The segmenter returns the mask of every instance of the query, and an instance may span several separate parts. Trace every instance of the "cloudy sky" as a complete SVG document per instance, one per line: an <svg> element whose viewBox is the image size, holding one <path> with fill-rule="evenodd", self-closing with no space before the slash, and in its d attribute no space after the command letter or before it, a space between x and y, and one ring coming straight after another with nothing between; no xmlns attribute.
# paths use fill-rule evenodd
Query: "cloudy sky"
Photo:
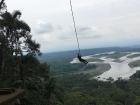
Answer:
<svg viewBox="0 0 140 105"><path fill-rule="evenodd" d="M118 46L140 45L140 0L72 0L75 17L78 30L78 35L80 43L80 47L83 48L95 48L99 47ZM20 10L22 13L22 19L24 20L31 26L32 30L33 38L37 40L41 45L41 51L44 52L51 52L56 51L76 49L77 48L76 39L73 30L73 26L70 9L69 0L6 0L7 6L8 6L8 10L12 12L14 10Z"/></svg>

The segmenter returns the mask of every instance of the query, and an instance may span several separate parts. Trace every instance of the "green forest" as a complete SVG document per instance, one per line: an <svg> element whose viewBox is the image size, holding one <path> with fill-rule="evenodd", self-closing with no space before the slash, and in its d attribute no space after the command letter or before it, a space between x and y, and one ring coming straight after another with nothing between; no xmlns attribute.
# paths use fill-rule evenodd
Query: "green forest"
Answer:
<svg viewBox="0 0 140 105"><path fill-rule="evenodd" d="M68 65L68 60L60 60L58 61L52 61L48 62L50 66L51 70L51 75L52 73L57 82L55 83L58 84L63 90L63 97L64 105L140 105L140 93L139 95L140 89L140 71L138 71L133 75L131 76L129 80L124 80L121 78L114 82L112 78L107 79L109 80L105 82L96 80L97 79L89 79L93 76L95 76L102 73L102 71L97 71L93 69L97 67L95 66L91 66L93 72L85 73L85 71L90 71L90 67L85 68L84 71L79 73L83 67L86 67L82 64L78 64Z"/></svg>
<svg viewBox="0 0 140 105"><path fill-rule="evenodd" d="M133 75L131 76L129 80L123 80L120 78L114 82L111 78L106 82L100 81L93 79L89 79L91 75L78 72L86 65L81 64L75 65L69 65L69 59L61 60L57 60L48 62L44 61L40 61L37 56L41 56L40 48L40 44L34 40L33 40L31 32L31 27L23 20L21 20L22 12L17 10L11 13L7 9L5 2L5 0L1 0L0 3L0 88L5 88L9 87L14 88L21 88L25 90L25 94L20 98L21 102L21 105L140 105L140 72L138 71ZM92 76L97 75L102 73L107 70L103 70L105 71L100 71L92 72ZM133 63L133 65L139 66L139 61ZM88 69L92 68L93 69L97 67L94 64L93 66L88 68ZM114 58L118 58L118 55L115 55ZM74 73L76 71L79 73Z"/></svg>

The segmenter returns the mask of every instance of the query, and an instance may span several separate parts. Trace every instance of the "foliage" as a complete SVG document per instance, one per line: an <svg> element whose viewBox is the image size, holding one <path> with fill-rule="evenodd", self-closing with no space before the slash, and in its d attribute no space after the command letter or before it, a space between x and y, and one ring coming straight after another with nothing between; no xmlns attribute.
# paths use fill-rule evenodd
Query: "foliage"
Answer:
<svg viewBox="0 0 140 105"><path fill-rule="evenodd" d="M37 59L31 56L28 56L24 58L24 62L23 64L26 70L26 72L24 72L24 75L27 75L23 78L25 78L25 87L26 93L23 99L22 100L23 105L36 105L34 104L41 105L57 105L59 103L63 103L63 99L62 101L63 95L63 90L56 84L55 79L51 76L50 75L49 70L49 66L45 63L41 64ZM18 81L13 85L18 86Z"/></svg>
<svg viewBox="0 0 140 105"><path fill-rule="evenodd" d="M6 0L1 0L0 3L0 13L1 11L2 10L6 8L5 2L4 1Z"/></svg>
<svg viewBox="0 0 140 105"><path fill-rule="evenodd" d="M60 78L59 76L58 80L59 84L64 87L65 92L64 96L64 104L67 105L90 105L92 102L92 105L137 105L140 101L139 99L140 95L140 90L139 88L140 84L140 80L136 79L131 79L128 81L119 79L119 80L113 83L111 82L105 82L94 80L89 80L88 77L89 79L88 75L79 74L77 75L68 75Z"/></svg>
<svg viewBox="0 0 140 105"><path fill-rule="evenodd" d="M4 87L25 88L25 95L21 99L21 104L24 105L140 105L140 71L136 72L133 76L131 76L130 80L124 80L120 79L114 82L110 78L108 82L98 81L94 79L91 79L91 75L90 75L84 71L83 73L78 73L86 66L81 64L75 65L77 64L69 65L70 59L63 60L57 60L50 62L51 67L46 63L42 63L34 56L41 53L39 49L40 45L36 41L32 40L31 30L27 23L20 19L21 13L20 11L16 11L13 13L8 12L5 5L4 0L1 0L0 3L0 75L0 87ZM125 54L115 53L110 56L112 58L119 58ZM139 66L139 61L138 60L129 65ZM85 68L90 69L95 70L96 66L93 65ZM94 71L92 75L96 75L102 71ZM92 59L91 60L97 61L100 59ZM99 55L97 56L101 56L106 55L105 54ZM105 65L104 68L102 72L105 71ZM74 72L77 71L77 73Z"/></svg>
<svg viewBox="0 0 140 105"><path fill-rule="evenodd" d="M4 2L4 0L0 0L0 82L0 87L4 87L5 88L9 87L18 88L23 88L25 91L25 95L21 99L21 104L24 105L47 105L59 105L63 104L63 98L62 100L63 94L63 90L56 84L55 79L50 74L50 68L47 63L40 63L40 62L36 57L36 55L40 55L40 46L37 42L32 39L31 30L28 24L19 18L21 17L21 11L15 11L12 13L8 12L6 6Z"/></svg>
<svg viewBox="0 0 140 105"><path fill-rule="evenodd" d="M140 54L135 54L128 56L128 58L134 58L140 56Z"/></svg>
<svg viewBox="0 0 140 105"><path fill-rule="evenodd" d="M136 61L131 62L130 61L129 66L133 68L133 67L137 67L140 66L140 60L136 60Z"/></svg>

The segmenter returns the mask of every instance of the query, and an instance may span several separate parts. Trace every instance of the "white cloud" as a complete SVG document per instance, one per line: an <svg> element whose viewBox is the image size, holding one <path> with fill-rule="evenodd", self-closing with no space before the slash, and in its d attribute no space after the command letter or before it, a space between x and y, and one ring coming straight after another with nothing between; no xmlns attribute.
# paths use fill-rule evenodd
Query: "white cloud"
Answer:
<svg viewBox="0 0 140 105"><path fill-rule="evenodd" d="M140 29L139 31L140 23L140 12L139 14L140 6L140 0L84 0L72 0L74 11L75 16L76 20L76 24L78 29L78 36L80 40L80 44L81 48L88 48L106 46L118 46L129 45L134 44L140 42ZM7 5L9 10L12 11L16 9L18 9L22 11L23 17L24 20L31 25L33 34L35 34L33 37L38 41L40 42L42 47L41 48L42 51L50 51L61 50L74 49L76 45L76 41L75 36L73 30L73 25L71 17L70 9L69 4L69 0L27 0L29 1L21 0L7 0ZM40 24L37 22L41 20Z"/></svg>
<svg viewBox="0 0 140 105"><path fill-rule="evenodd" d="M54 28L52 24L50 23L45 22L41 22L39 23L38 23L35 31L37 34L41 34L50 33L54 31Z"/></svg>

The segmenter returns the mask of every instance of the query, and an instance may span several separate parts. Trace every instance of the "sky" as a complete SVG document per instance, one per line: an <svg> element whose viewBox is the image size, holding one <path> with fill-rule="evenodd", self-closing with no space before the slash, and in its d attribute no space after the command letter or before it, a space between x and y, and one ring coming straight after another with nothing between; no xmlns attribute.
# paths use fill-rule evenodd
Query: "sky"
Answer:
<svg viewBox="0 0 140 105"><path fill-rule="evenodd" d="M80 49L97 48L102 47L123 46L127 46L140 45L140 8L140 0L72 0L73 8L78 32L78 36L80 44ZM49 52L60 51L73 50L77 49L76 36L75 38L70 8L69 0L6 0L7 7L10 12L12 12L15 10L19 10L23 13L21 19L28 23L32 30L33 39L40 43L42 52Z"/></svg>

